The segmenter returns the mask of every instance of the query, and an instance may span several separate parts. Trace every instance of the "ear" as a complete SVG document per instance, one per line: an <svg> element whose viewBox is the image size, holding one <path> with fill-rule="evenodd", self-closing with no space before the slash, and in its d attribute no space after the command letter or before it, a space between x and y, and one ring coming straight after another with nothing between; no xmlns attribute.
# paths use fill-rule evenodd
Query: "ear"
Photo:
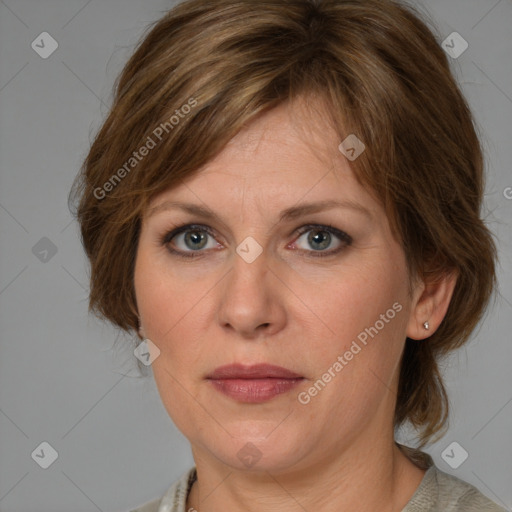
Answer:
<svg viewBox="0 0 512 512"><path fill-rule="evenodd" d="M449 306L457 280L457 275L456 270L431 279L419 279L413 292L413 297L412 306L406 333L407 337L417 340L422 340L427 338L436 332L445 316ZM428 322L428 329L423 325Z"/></svg>
<svg viewBox="0 0 512 512"><path fill-rule="evenodd" d="M146 337L144 327L142 326L140 318L139 319L139 326L138 333L141 339L145 339Z"/></svg>

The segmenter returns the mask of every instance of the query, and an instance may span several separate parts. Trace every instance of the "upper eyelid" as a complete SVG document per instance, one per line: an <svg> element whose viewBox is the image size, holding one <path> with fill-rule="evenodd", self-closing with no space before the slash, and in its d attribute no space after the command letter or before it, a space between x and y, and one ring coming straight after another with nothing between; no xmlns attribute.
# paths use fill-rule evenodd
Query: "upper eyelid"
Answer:
<svg viewBox="0 0 512 512"><path fill-rule="evenodd" d="M301 235L311 230L318 229L319 231L325 228L324 230L332 234L334 234L342 238L352 240L352 237L342 229L339 229L333 226L322 224L307 224L295 230Z"/></svg>
<svg viewBox="0 0 512 512"><path fill-rule="evenodd" d="M175 237L182 234L195 229L201 230L206 232L215 238L215 230L210 227L206 225L193 223L194 224L185 224L169 230L166 230L161 238L164 243L169 243Z"/></svg>

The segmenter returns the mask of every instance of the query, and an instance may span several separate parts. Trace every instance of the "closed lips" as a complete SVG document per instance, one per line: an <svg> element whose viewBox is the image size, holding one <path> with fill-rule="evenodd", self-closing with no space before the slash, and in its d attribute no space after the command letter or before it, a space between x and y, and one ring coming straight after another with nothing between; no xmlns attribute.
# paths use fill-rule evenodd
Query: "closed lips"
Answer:
<svg viewBox="0 0 512 512"><path fill-rule="evenodd" d="M268 379L272 378L277 379L302 379L302 376L285 368L279 366L266 364L261 364L246 366L239 364L220 366L208 375L207 379L214 380L243 379Z"/></svg>

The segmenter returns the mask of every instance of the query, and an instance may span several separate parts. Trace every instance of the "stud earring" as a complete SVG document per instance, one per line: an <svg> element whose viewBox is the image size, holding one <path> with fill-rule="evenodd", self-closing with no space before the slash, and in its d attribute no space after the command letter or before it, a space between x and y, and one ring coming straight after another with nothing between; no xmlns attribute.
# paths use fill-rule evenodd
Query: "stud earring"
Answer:
<svg viewBox="0 0 512 512"><path fill-rule="evenodd" d="M427 321L425 321L423 325L423 328L424 326L425 330L429 330L430 326L429 327L429 322Z"/></svg>

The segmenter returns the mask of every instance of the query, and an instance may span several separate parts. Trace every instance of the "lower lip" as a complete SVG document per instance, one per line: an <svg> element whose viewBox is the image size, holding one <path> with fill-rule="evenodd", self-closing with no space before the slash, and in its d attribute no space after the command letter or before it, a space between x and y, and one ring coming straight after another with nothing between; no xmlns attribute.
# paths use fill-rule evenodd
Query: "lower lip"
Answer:
<svg viewBox="0 0 512 512"><path fill-rule="evenodd" d="M213 386L219 391L231 398L241 402L250 403L259 403L267 401L278 395L288 392L296 386L303 378L292 379L264 378L261 379L230 379L210 380Z"/></svg>

